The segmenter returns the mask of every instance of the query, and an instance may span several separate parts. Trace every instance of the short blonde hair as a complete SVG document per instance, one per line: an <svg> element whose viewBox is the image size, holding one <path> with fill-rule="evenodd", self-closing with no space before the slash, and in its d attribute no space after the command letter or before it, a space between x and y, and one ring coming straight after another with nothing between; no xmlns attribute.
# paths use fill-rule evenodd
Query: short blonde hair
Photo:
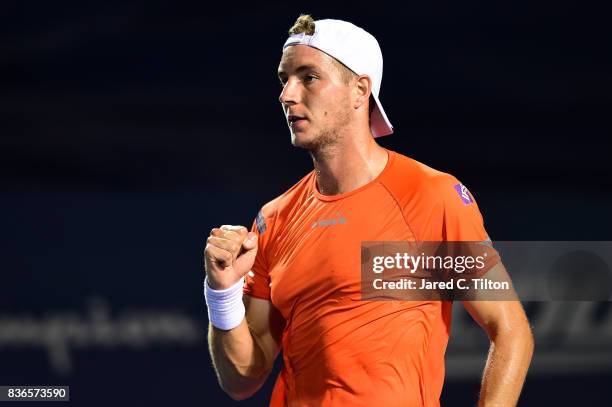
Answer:
<svg viewBox="0 0 612 407"><path fill-rule="evenodd" d="M293 26L289 29L288 33L290 36L293 35L298 34L303 32L307 35L313 35L315 31L315 24L314 20L312 16L308 14L301 14L296 21Z"/></svg>

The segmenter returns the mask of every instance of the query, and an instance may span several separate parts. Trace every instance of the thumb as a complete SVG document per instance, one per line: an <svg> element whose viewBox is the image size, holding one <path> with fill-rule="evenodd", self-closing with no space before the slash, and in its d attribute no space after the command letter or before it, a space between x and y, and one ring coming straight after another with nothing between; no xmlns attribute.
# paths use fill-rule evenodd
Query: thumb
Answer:
<svg viewBox="0 0 612 407"><path fill-rule="evenodd" d="M238 256L234 264L234 268L237 270L240 275L245 275L252 268L255 261L256 256L257 252L257 235L251 232L248 237L243 243L244 252Z"/></svg>
<svg viewBox="0 0 612 407"><path fill-rule="evenodd" d="M253 232L249 232L247 236L247 239L245 239L242 245L245 251L248 251L253 249L257 244L257 234Z"/></svg>

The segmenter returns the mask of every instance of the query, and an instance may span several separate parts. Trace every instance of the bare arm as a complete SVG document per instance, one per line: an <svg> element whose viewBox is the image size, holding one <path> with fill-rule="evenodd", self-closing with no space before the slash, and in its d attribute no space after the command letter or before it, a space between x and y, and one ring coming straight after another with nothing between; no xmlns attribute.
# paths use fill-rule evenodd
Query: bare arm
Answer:
<svg viewBox="0 0 612 407"><path fill-rule="evenodd" d="M246 317L238 327L228 331L220 330L209 324L209 349L219 382L224 391L237 401L250 397L262 386L273 367L274 362L280 350L280 340L284 322L282 318L269 301L245 296Z"/></svg>
<svg viewBox="0 0 612 407"><path fill-rule="evenodd" d="M463 301L465 308L486 332L491 343L487 360L483 375L478 406L492 406L497 407L516 406L518 401L532 356L534 347L534 341L527 318L520 302L516 301ZM505 269L501 263L490 270L488 274L508 276Z"/></svg>
<svg viewBox="0 0 612 407"><path fill-rule="evenodd" d="M244 296L245 316L240 325L228 330L222 330L210 325L208 340L210 353L220 385L224 391L234 399L239 400L250 397L262 386L273 367L274 361L279 352L282 330L284 326L283 318L270 301ZM257 241L255 233L248 233L247 229L241 226L222 226L211 231L204 253L206 274L209 286L216 290L228 288L235 284L252 268L257 250Z"/></svg>

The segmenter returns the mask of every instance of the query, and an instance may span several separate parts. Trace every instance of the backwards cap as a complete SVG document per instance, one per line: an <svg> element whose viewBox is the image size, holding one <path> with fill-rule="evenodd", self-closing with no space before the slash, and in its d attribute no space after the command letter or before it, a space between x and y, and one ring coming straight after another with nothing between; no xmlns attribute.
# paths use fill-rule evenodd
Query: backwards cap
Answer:
<svg viewBox="0 0 612 407"><path fill-rule="evenodd" d="M378 96L380 91L383 69L383 63L382 52L376 39L371 34L349 22L331 19L315 20L315 30L313 35L308 35L301 33L290 36L286 41L283 47L283 52L288 46L299 45L306 45L320 50L331 56L359 75L368 75L372 82L372 96L375 101L375 105L370 118L371 130L374 137L386 136L393 133L393 128L386 115Z"/></svg>

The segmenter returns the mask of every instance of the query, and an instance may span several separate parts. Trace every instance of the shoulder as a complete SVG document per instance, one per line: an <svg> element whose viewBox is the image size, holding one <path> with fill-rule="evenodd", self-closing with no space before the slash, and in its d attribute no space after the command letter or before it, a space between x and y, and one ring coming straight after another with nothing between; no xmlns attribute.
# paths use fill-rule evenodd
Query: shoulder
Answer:
<svg viewBox="0 0 612 407"><path fill-rule="evenodd" d="M389 170L381 180L381 182L395 198L399 203L405 203L410 200L421 200L425 199L430 202L440 202L453 197L453 193L458 196L456 191L461 190L462 185L454 175L435 169L421 162L396 152L390 152L393 157L393 161Z"/></svg>
<svg viewBox="0 0 612 407"><path fill-rule="evenodd" d="M383 182L390 193L401 207L404 217L418 239L435 241L442 240L483 240L487 238L481 214L473 196L463 184L453 175L437 170L417 161L396 153L395 159L389 175Z"/></svg>

